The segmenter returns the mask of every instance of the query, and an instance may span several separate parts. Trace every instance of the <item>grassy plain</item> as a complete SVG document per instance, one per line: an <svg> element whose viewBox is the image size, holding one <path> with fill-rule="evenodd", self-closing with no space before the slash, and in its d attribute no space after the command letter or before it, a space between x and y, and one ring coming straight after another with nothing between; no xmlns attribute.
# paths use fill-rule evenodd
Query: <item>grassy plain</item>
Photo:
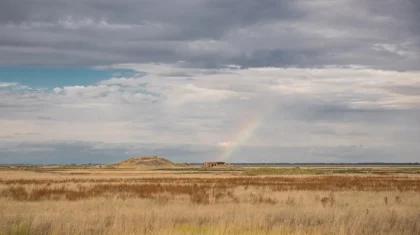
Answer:
<svg viewBox="0 0 420 235"><path fill-rule="evenodd" d="M397 234L420 234L420 169L415 167L385 167L372 169L366 166L344 168L299 166L301 167L244 167L232 169L203 169L196 167L185 169L156 169L152 170L79 168L38 168L4 168L0 172L0 234L210 234Z"/></svg>

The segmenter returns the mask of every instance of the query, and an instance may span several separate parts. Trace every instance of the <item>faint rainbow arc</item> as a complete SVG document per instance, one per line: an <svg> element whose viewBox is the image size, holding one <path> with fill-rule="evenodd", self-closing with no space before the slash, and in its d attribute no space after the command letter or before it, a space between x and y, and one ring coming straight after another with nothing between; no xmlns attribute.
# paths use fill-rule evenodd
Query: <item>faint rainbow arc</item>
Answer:
<svg viewBox="0 0 420 235"><path fill-rule="evenodd" d="M220 156L218 158L219 161L222 161L229 162L233 155L239 148L241 146L245 144L253 135L255 131L261 124L265 118L268 114L267 112L261 112L261 115L252 115L252 118L249 118L241 127L233 139L231 139L235 142L230 146L226 146L224 150Z"/></svg>

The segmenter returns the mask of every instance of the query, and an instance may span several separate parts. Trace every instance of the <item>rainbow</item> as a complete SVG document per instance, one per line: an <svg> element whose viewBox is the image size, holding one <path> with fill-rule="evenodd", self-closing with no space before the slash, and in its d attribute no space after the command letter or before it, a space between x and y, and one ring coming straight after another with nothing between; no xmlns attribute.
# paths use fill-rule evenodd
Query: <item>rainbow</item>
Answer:
<svg viewBox="0 0 420 235"><path fill-rule="evenodd" d="M234 132L235 133L230 140L234 142L225 142L221 144L225 144L223 147L224 149L221 155L217 157L218 162L219 161L229 162L234 154L241 146L245 144L258 128L261 124L266 116L267 116L268 112L255 112L250 118L246 119L240 127L238 131Z"/></svg>

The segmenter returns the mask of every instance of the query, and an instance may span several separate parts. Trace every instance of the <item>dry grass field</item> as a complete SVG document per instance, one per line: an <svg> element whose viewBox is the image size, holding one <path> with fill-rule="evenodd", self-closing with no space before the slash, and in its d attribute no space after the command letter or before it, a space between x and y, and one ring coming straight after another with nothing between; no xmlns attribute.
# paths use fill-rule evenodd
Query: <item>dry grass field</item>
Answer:
<svg viewBox="0 0 420 235"><path fill-rule="evenodd" d="M404 173L375 173L318 174L308 169L297 173L281 170L251 169L240 172L232 171L216 171L212 172L192 171L152 171L97 169L77 169L56 171L0 170L0 234L160 234L248 234L252 235L269 234L420 234L420 176L414 169Z"/></svg>

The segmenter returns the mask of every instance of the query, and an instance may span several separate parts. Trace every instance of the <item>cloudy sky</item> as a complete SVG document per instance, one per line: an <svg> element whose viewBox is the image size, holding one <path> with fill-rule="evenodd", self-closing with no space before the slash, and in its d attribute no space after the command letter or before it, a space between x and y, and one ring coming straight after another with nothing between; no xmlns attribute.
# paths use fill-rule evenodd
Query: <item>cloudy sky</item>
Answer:
<svg viewBox="0 0 420 235"><path fill-rule="evenodd" d="M420 140L420 2L416 0L209 0L119 0L0 0L0 163L107 163L133 156L160 155L175 161L190 162L221 160L232 162L420 162Z"/></svg>

